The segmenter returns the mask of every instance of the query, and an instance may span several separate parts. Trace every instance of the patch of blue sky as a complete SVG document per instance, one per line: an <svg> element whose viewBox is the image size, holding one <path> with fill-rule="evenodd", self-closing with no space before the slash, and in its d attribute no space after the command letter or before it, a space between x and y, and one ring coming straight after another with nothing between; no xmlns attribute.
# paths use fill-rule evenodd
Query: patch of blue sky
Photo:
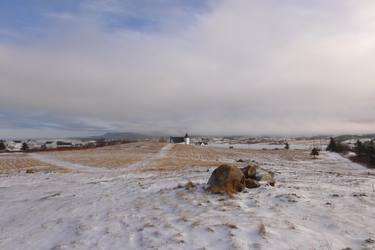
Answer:
<svg viewBox="0 0 375 250"><path fill-rule="evenodd" d="M60 16L70 16L79 19L78 17L93 18L101 24L104 29L109 32L118 29L127 29L145 32L158 30L158 27L164 23L169 19L175 19L176 22L186 23L190 21L193 22L195 15L203 13L208 10L209 0L191 0L187 1L181 0L137 0L131 1L121 0L85 0L81 1L75 0L66 0L62 1L54 0L2 0L0 3L0 41L7 41L16 40L20 37L30 39L37 38L42 38L48 34L49 30L54 29L54 21L53 17Z"/></svg>
<svg viewBox="0 0 375 250"><path fill-rule="evenodd" d="M53 114L46 112L30 112L15 110L2 110L0 113L0 130L21 129L51 129L71 131L88 131L95 132L106 131L106 128L101 127L86 123L79 119L70 116Z"/></svg>

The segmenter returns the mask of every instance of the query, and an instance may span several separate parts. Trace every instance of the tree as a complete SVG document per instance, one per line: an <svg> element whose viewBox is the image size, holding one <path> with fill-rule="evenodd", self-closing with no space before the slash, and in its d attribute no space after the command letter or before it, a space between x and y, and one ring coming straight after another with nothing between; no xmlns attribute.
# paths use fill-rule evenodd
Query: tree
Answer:
<svg viewBox="0 0 375 250"><path fill-rule="evenodd" d="M330 141L328 145L326 150L329 151L333 152L337 152L337 145L335 140L332 136L330 139Z"/></svg>
<svg viewBox="0 0 375 250"><path fill-rule="evenodd" d="M284 148L288 150L290 147L288 141L287 143L286 141L285 146Z"/></svg>
<svg viewBox="0 0 375 250"><path fill-rule="evenodd" d="M3 140L0 140L0 150L5 150L6 148L6 146Z"/></svg>
<svg viewBox="0 0 375 250"><path fill-rule="evenodd" d="M339 142L341 141L336 141L335 139L331 137L328 145L326 150L329 151L339 153L347 152L351 150L349 146L346 144Z"/></svg>
<svg viewBox="0 0 375 250"><path fill-rule="evenodd" d="M22 149L21 147L22 151L27 151L29 148L27 144L28 143L23 142L25 143L22 143Z"/></svg>
<svg viewBox="0 0 375 250"><path fill-rule="evenodd" d="M371 140L371 141L367 143L365 150L366 154L369 159L369 161L370 165L375 166L375 147L374 140Z"/></svg>
<svg viewBox="0 0 375 250"><path fill-rule="evenodd" d="M310 155L313 156L314 160L315 159L317 158L315 157L319 155L319 150L318 149L314 147L311 152Z"/></svg>
<svg viewBox="0 0 375 250"><path fill-rule="evenodd" d="M365 153L366 149L362 142L358 139L356 143L355 144L354 150L357 155L359 156L363 156Z"/></svg>
<svg viewBox="0 0 375 250"><path fill-rule="evenodd" d="M363 163L370 167L375 167L375 145L373 140L370 141L362 142L358 140L355 144L354 150L356 154L356 156L351 158L357 162Z"/></svg>

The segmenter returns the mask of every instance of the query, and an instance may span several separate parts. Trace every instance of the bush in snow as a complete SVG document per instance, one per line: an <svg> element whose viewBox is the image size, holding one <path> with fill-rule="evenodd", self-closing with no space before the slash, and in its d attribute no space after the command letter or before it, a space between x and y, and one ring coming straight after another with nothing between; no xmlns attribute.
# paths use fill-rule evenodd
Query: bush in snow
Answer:
<svg viewBox="0 0 375 250"><path fill-rule="evenodd" d="M5 150L6 148L4 141L0 140L0 150Z"/></svg>
<svg viewBox="0 0 375 250"><path fill-rule="evenodd" d="M29 148L27 144L28 143L23 142L25 143L22 143L22 151L27 151Z"/></svg>
<svg viewBox="0 0 375 250"><path fill-rule="evenodd" d="M311 152L310 155L313 156L314 160L316 157L317 156L319 155L319 150L318 149L314 147Z"/></svg>

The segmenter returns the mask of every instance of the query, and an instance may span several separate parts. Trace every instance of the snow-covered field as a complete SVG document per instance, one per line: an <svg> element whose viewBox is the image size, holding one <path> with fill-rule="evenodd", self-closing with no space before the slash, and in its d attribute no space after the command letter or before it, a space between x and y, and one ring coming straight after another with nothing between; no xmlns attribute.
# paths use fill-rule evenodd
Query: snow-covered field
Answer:
<svg viewBox="0 0 375 250"><path fill-rule="evenodd" d="M309 158L307 151L299 150L261 150L211 149L203 147L178 145L164 145L156 152L149 152L137 162L130 162L126 165L114 168L85 165L74 153L31 155L36 160L73 170L68 173L46 173L40 172L32 174L18 173L0 175L0 250L27 249L206 249L375 249L375 189L375 172L353 163L336 154L323 152L317 161ZM216 163L234 162L239 159L257 161L262 167L276 172L276 187L263 187L246 191L231 197L206 193L203 189ZM158 171L155 161L169 166ZM196 186L188 189L183 186L191 180ZM187 158L194 158L191 165ZM74 162L66 161L74 158Z"/></svg>

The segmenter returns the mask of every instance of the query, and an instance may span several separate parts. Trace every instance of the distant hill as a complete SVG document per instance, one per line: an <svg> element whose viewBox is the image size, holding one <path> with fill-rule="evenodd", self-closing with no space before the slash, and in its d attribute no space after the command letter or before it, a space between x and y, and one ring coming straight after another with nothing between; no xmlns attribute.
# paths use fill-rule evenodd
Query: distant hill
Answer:
<svg viewBox="0 0 375 250"><path fill-rule="evenodd" d="M131 140L142 139L151 138L152 136L147 135L138 133L126 132L109 132L102 135L86 137L85 138L81 138L79 139L88 140L104 139L109 140L121 140L126 139Z"/></svg>
<svg viewBox="0 0 375 250"><path fill-rule="evenodd" d="M375 139L375 134L366 134L362 135L344 135L336 136L335 139L339 140L337 141L342 141L356 139Z"/></svg>

